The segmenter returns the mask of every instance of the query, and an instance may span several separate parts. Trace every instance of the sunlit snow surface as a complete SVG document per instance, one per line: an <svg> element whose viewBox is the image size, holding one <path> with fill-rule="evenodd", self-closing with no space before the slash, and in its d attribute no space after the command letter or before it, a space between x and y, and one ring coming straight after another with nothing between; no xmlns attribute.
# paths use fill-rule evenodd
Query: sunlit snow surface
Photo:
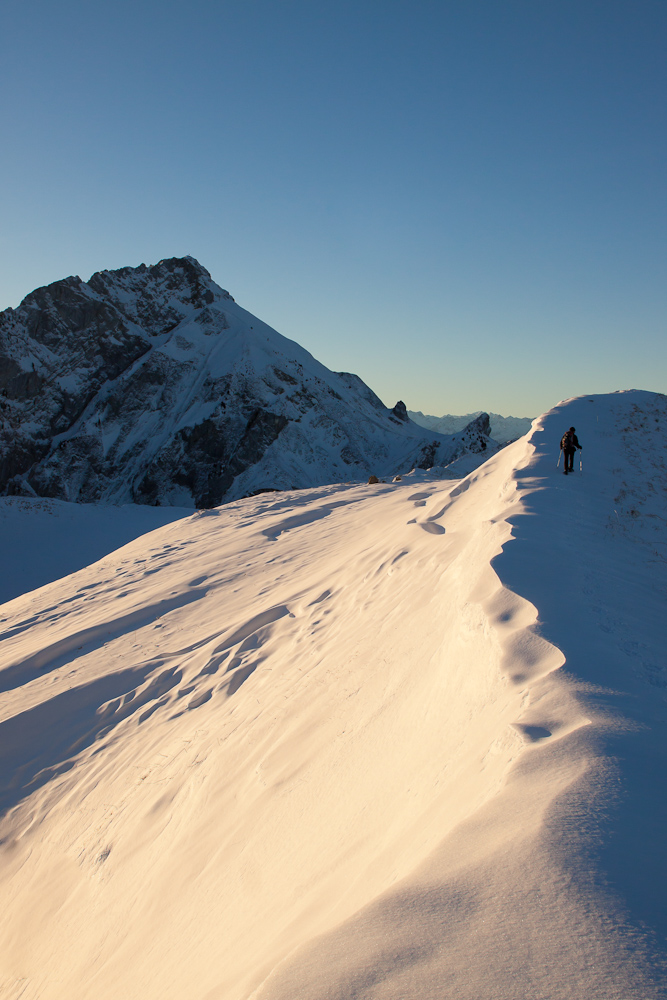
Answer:
<svg viewBox="0 0 667 1000"><path fill-rule="evenodd" d="M532 431L459 482L425 480L263 495L177 520L103 557L98 563L1 606L0 749L2 760L0 995L23 1000L149 998L164 1000L557 1000L648 1000L666 996L666 796L667 399L654 393L631 392L569 400L535 422ZM567 477L556 466L560 436L573 423L583 447L583 471ZM0 528L11 534L12 512L6 505ZM25 557L40 560L38 544Z"/></svg>

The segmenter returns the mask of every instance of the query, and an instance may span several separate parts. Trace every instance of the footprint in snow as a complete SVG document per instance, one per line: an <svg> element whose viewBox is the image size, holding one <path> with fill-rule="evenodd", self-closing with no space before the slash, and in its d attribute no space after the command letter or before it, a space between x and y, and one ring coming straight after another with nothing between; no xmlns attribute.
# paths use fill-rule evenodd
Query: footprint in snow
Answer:
<svg viewBox="0 0 667 1000"><path fill-rule="evenodd" d="M413 502L415 506L425 506L426 502L430 498L432 494L425 492L418 492L411 495L408 499L409 501Z"/></svg>
<svg viewBox="0 0 667 1000"><path fill-rule="evenodd" d="M548 729L544 727L533 725L527 725L515 723L514 727L527 743L537 743L552 737L552 732Z"/></svg>
<svg viewBox="0 0 667 1000"><path fill-rule="evenodd" d="M431 521L427 522L417 522L421 525L419 526L428 533L438 535L446 534L446 530L443 526Z"/></svg>

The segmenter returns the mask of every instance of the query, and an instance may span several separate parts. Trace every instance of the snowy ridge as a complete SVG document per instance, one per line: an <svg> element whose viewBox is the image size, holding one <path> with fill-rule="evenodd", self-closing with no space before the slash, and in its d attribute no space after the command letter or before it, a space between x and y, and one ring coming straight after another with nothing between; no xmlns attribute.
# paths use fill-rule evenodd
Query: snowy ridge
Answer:
<svg viewBox="0 0 667 1000"><path fill-rule="evenodd" d="M207 508L264 489L290 489L404 473L415 467L441 466L468 452L484 457L495 450L484 415L464 432L448 436L424 431L409 420L402 403L390 411L357 376L332 373L304 350L240 307L193 258L171 258L153 266L98 272L87 283L72 277L31 293L18 308L0 313L0 489L9 494L36 495L77 502L106 501Z"/></svg>
<svg viewBox="0 0 667 1000"><path fill-rule="evenodd" d="M428 481L416 474L393 484L330 487L244 499L158 528L77 573L3 605L0 672L1 844L0 983L21 1000L218 997L228 1000L405 1000L409 997L478 1000L654 1000L665 995L665 795L667 672L664 665L664 595L667 584L667 398L635 391L568 401L534 422L533 430L457 483ZM573 424L584 447L584 471L565 478L556 467L562 428Z"/></svg>

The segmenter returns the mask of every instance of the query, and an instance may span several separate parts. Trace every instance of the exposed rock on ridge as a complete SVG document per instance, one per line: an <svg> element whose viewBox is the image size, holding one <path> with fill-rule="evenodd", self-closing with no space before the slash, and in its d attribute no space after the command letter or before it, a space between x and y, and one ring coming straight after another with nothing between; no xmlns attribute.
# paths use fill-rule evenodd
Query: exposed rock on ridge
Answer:
<svg viewBox="0 0 667 1000"><path fill-rule="evenodd" d="M398 473L447 463L466 451L484 451L489 447L488 422L448 437L412 424L401 401L390 411L356 375L330 372L306 351L239 307L195 259L187 257L94 274L88 282L72 276L30 293L17 308L0 313L0 493L28 493L79 502L105 501L209 507L263 488L294 488Z"/></svg>

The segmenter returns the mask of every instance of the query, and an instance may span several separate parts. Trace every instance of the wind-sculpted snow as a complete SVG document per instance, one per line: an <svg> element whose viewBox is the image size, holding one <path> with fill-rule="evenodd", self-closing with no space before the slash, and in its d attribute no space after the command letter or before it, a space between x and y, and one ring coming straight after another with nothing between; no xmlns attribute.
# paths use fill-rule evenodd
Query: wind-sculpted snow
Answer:
<svg viewBox="0 0 667 1000"><path fill-rule="evenodd" d="M76 502L107 501L206 508L264 489L291 489L398 474L416 467L444 466L462 455L474 455L478 463L494 450L486 415L450 436L425 431L408 419L401 401L390 411L356 375L330 372L303 349L239 307L198 262L188 257L164 260L153 266L98 272L87 283L74 276L32 292L17 309L0 313L0 490L5 494L47 497Z"/></svg>
<svg viewBox="0 0 667 1000"><path fill-rule="evenodd" d="M1 848L0 983L6 995L28 1000L167 998L243 1000L573 1000L654 1000L665 995L665 777L667 669L664 664L664 596L667 586L667 399L654 393L630 392L567 401L535 422L532 431L456 483L414 474L392 484L335 486L248 498L162 526L86 568L0 607ZM584 448L583 472L566 477L556 468L560 436L573 423Z"/></svg>

